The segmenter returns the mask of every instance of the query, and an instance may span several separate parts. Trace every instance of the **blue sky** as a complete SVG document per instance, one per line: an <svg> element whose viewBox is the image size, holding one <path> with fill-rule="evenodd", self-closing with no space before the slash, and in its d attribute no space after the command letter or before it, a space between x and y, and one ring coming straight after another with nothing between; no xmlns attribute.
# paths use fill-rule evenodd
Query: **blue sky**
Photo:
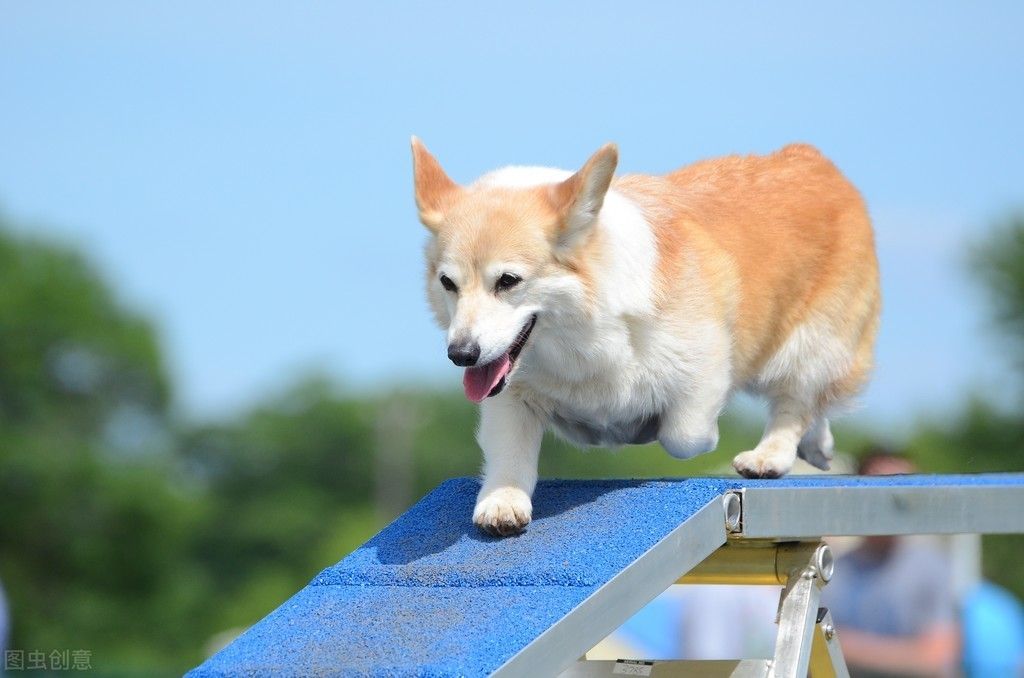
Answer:
<svg viewBox="0 0 1024 678"><path fill-rule="evenodd" d="M794 139L816 143L862 188L875 218L886 302L875 378L858 417L891 424L953 407L968 389L1000 393L1004 362L998 343L988 339L984 301L963 270L964 249L1008 209L1024 204L1024 3L901 3L746 5L599 2L511 3L496 10L474 3L63 3L0 0L0 209L29 228L83 245L107 271L126 302L155 317L163 335L183 411L202 418L236 410L305 370L325 368L358 389L412 381L458 386L460 374L444 357L442 335L432 325L423 299L421 250L426 234L416 221L411 199L408 138L420 135L459 181L506 163L576 167L605 140L618 142L624 172L661 172L702 157L735 152L766 152Z"/></svg>

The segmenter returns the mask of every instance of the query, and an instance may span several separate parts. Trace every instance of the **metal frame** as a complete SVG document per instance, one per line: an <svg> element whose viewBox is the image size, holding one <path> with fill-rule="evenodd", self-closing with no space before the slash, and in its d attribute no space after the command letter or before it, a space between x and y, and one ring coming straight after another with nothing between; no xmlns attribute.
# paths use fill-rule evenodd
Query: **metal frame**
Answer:
<svg viewBox="0 0 1024 678"><path fill-rule="evenodd" d="M820 543L803 567L792 570L781 595L777 621L779 628L771 668L772 675L777 678L796 678L807 676L812 652L815 629L828 613L821 614L818 606L822 587L831 579L833 568L833 557L827 544ZM839 666L832 665L832 674L845 675L846 667L839 653ZM824 658L816 656L816 663L828 663L832 655L827 654ZM834 640L834 627L831 635Z"/></svg>
<svg viewBox="0 0 1024 678"><path fill-rule="evenodd" d="M828 610L818 606L822 588L832 576L835 562L826 543L768 544L747 545L740 542L728 542L678 581L682 584L785 584L779 599L775 651L771 660L675 661L646 662L631 660L613 662L581 660L561 674L561 678L593 678L616 675L665 677L680 676L729 676L733 678L802 678L813 668L815 678L849 678L836 630ZM744 562L748 567L749 577L741 577Z"/></svg>
<svg viewBox="0 0 1024 678"><path fill-rule="evenodd" d="M800 678L808 675L809 668L813 667L815 677L849 678L829 610L819 607L821 589L831 578L834 565L830 547L822 542L804 542L792 544L750 543L730 541L681 578L678 583L749 584L785 584L781 593L777 620L778 634L772 659L712 661L593 661L582 659L561 674L561 678L590 678L617 675L654 676L718 676L772 678Z"/></svg>
<svg viewBox="0 0 1024 678"><path fill-rule="evenodd" d="M567 677L634 675L651 676L761 676L775 678L803 678L812 667L815 676L848 676L830 612L818 606L821 589L831 576L832 562L829 547L819 540L824 536L847 536L968 533L989 534L1024 532L1024 485L886 485L804 487L756 487L731 491L713 500L499 668L495 676L561 675ZM675 581L679 583L782 584L775 655L769 660L619 662L586 660L583 654Z"/></svg>
<svg viewBox="0 0 1024 678"><path fill-rule="evenodd" d="M649 676L653 678L768 678L770 674L771 660L762 659L758 660L674 660L643 662L634 662L626 660L594 660L580 661L561 674L559 678L597 678L625 676Z"/></svg>
<svg viewBox="0 0 1024 678"><path fill-rule="evenodd" d="M746 538L795 539L815 539L824 535L847 536L972 533L977 534L1024 533L1024 487L1017 485L948 485L944 486L884 486L789 488L748 488L738 491L742 508L741 525L732 534Z"/></svg>
<svg viewBox="0 0 1024 678"><path fill-rule="evenodd" d="M835 629L831 614L826 608L819 608L817 622L814 629L810 659L810 669L814 678L849 678L849 676Z"/></svg>
<svg viewBox="0 0 1024 678"><path fill-rule="evenodd" d="M557 623L546 630L491 675L503 678L521 676L525 678L555 674L567 668L651 600L664 591L683 573L695 566L727 541L723 507L720 497L711 501L609 581Z"/></svg>

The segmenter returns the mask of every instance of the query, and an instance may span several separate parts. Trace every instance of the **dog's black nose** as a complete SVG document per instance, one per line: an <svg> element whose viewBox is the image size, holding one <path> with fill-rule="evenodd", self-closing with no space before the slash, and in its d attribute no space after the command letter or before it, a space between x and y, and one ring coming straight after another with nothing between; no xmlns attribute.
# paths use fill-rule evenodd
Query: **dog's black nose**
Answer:
<svg viewBox="0 0 1024 678"><path fill-rule="evenodd" d="M474 366L478 361L480 354L480 347L478 343L474 342L462 342L449 344L447 353L450 360L457 366L466 367Z"/></svg>

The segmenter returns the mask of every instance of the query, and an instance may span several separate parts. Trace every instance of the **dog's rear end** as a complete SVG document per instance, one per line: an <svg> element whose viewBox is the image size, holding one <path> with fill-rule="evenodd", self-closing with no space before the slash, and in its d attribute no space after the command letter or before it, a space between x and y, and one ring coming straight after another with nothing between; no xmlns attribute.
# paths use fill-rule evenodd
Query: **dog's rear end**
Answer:
<svg viewBox="0 0 1024 678"><path fill-rule="evenodd" d="M686 299L673 284L689 260L698 260L724 323L730 327L733 340L731 367L733 385L764 395L771 404L771 419L758 448L738 455L733 464L741 474L752 477L776 477L792 468L792 448L816 467L827 468L832 455L832 439L825 413L858 393L870 371L880 308L878 271L870 219L860 194L832 163L811 146L794 144L768 156L729 157L699 162L661 178L624 176L614 186L644 206L659 241L661 278L666 289L661 313L672 315L672 299Z"/></svg>

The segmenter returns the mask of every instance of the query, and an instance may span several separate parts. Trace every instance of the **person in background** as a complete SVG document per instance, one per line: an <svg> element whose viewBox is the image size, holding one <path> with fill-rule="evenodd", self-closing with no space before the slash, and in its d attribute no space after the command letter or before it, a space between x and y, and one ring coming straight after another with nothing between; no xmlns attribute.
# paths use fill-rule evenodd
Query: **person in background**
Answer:
<svg viewBox="0 0 1024 678"><path fill-rule="evenodd" d="M954 674L959 666L960 641L950 563L942 552L918 541L899 537L879 536L865 538L857 548L838 559L833 579L823 590L823 602L831 611L837 626L841 647L852 676L942 676ZM915 469L911 462L899 454L876 448L862 459L857 470L864 475L890 475L913 473Z"/></svg>

